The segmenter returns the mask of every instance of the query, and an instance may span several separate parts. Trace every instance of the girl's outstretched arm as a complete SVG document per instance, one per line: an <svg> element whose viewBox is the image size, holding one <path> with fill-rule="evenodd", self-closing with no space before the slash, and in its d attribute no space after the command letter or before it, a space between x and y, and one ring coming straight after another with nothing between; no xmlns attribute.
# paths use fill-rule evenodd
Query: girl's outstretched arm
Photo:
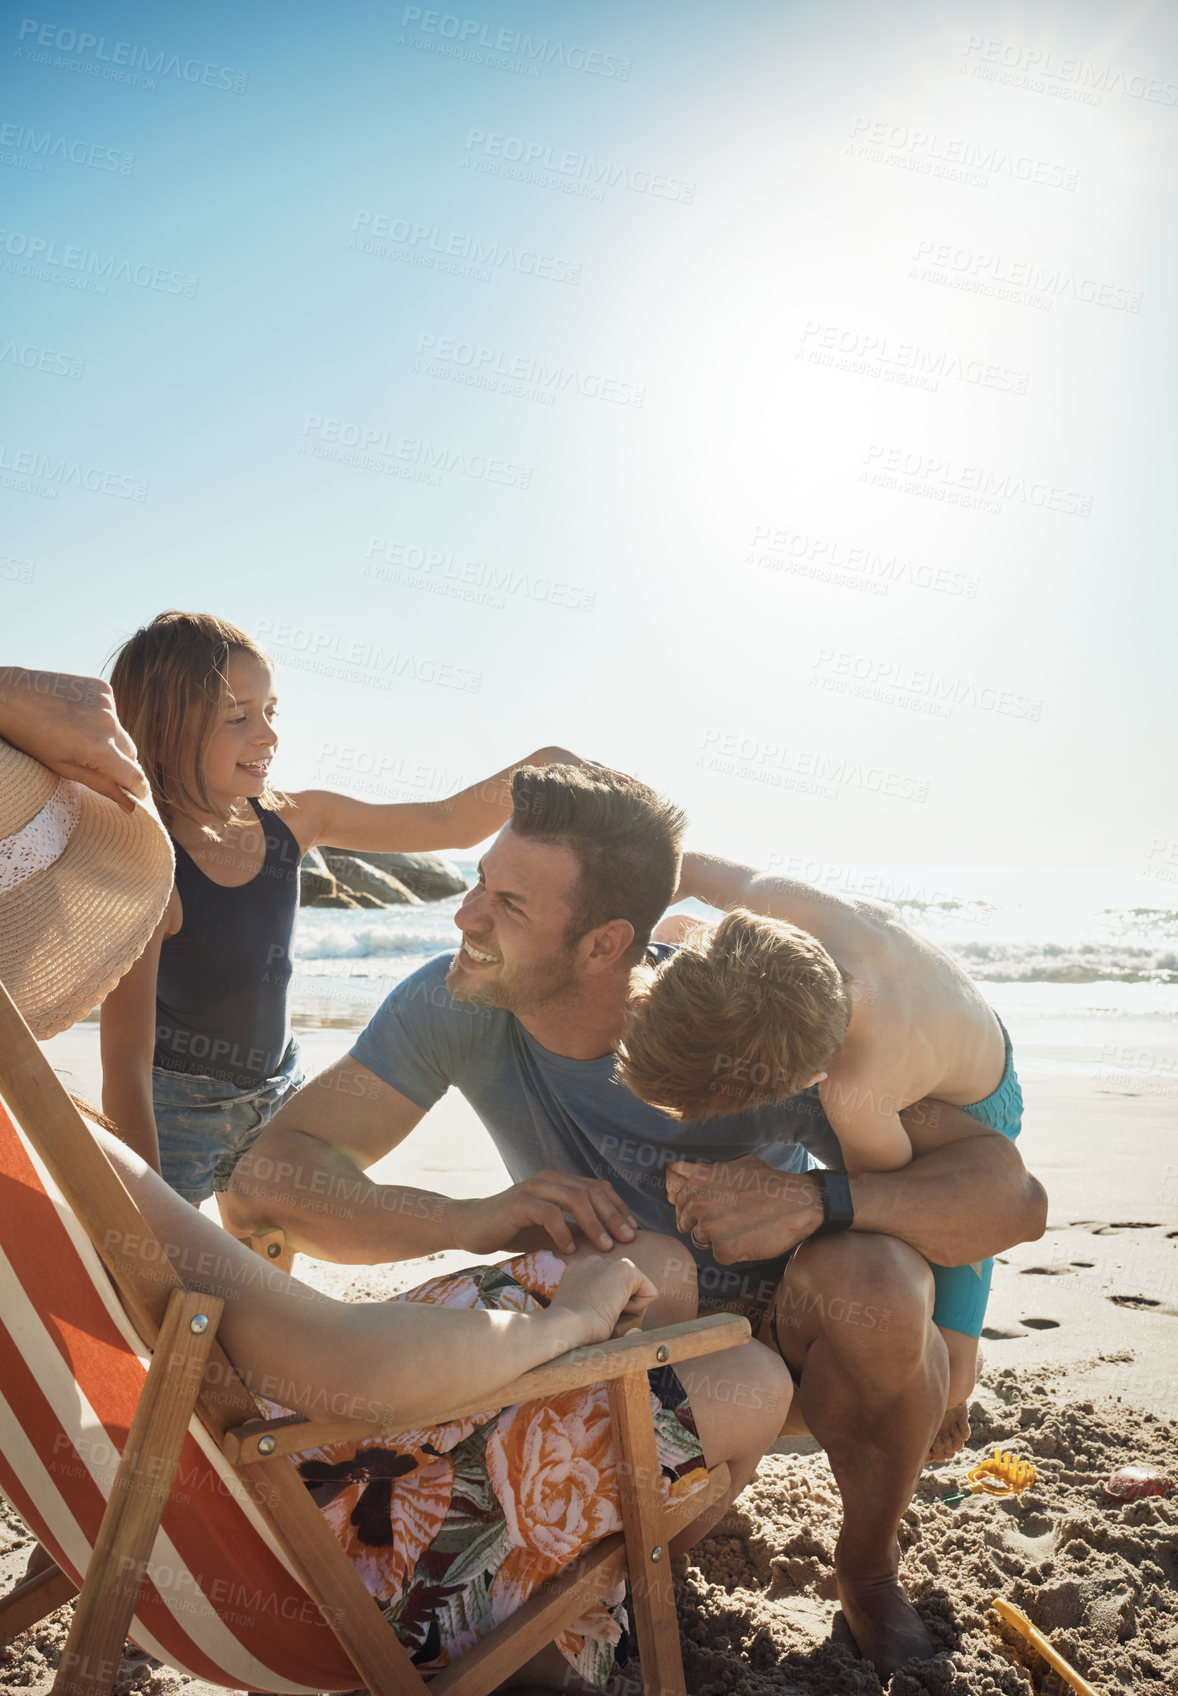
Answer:
<svg viewBox="0 0 1178 1696"><path fill-rule="evenodd" d="M319 844L360 852L409 852L471 848L498 830L511 814L511 777L520 767L556 764L586 765L590 763L556 745L537 750L508 767L442 801L374 804L332 791L306 790L291 796L293 806L286 820L296 837L302 853Z"/></svg>

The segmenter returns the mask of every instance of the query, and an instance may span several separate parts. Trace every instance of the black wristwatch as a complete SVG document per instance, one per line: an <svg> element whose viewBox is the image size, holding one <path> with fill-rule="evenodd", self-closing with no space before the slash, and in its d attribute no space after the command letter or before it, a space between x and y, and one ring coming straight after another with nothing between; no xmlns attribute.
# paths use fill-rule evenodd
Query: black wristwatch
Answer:
<svg viewBox="0 0 1178 1696"><path fill-rule="evenodd" d="M832 1234L850 1229L855 1221L849 1178L843 1173L826 1169L816 1169L809 1174L817 1181L823 1208L823 1222L811 1235L815 1237Z"/></svg>

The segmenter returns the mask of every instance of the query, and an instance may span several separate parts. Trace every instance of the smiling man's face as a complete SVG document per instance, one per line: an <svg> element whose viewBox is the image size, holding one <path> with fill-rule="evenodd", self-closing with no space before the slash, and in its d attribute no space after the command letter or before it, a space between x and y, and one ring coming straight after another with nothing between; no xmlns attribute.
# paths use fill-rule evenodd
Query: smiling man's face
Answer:
<svg viewBox="0 0 1178 1696"><path fill-rule="evenodd" d="M456 1001L504 1008L518 1014L533 1012L559 999L576 986L578 979L577 945L567 939L573 912L572 898L579 880L579 864L571 848L517 836L508 823L480 862L478 884L467 894L454 919L464 939L447 975L447 987Z"/></svg>

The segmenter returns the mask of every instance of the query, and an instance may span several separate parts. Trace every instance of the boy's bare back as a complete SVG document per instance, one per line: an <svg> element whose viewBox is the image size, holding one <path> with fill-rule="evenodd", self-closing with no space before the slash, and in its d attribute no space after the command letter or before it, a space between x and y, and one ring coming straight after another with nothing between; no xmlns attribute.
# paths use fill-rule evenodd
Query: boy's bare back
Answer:
<svg viewBox="0 0 1178 1696"><path fill-rule="evenodd" d="M1005 1039L992 1009L960 967L945 952L912 931L892 909L877 901L830 894L796 880L771 876L708 856L686 854L678 898L690 895L728 909L737 907L794 925L818 939L846 979L852 1009L846 1035L819 1082L820 1099L841 1143L849 1172L895 1168L912 1158L912 1145L897 1116L904 1108L929 1096L958 1106L980 1102L1000 1085L1005 1065ZM937 1146L934 1128L922 1147Z"/></svg>

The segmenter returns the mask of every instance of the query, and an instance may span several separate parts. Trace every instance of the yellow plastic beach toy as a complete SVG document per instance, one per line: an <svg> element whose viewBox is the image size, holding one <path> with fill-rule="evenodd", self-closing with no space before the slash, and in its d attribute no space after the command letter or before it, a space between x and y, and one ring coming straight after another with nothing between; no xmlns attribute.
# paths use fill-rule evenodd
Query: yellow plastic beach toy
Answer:
<svg viewBox="0 0 1178 1696"><path fill-rule="evenodd" d="M1020 1493L1034 1485L1036 1474L1033 1464L1016 1456L1013 1452L995 1449L993 1457L974 1466L967 1474L968 1487L955 1494L941 1498L943 1503L950 1504L960 1501L972 1494L985 1494L991 1496L1002 1496Z"/></svg>
<svg viewBox="0 0 1178 1696"><path fill-rule="evenodd" d="M1098 1692L1057 1652L1020 1609L1002 1598L995 1598L990 1606L1004 1620L1023 1635L1056 1672L1069 1683L1080 1696L1099 1696Z"/></svg>

